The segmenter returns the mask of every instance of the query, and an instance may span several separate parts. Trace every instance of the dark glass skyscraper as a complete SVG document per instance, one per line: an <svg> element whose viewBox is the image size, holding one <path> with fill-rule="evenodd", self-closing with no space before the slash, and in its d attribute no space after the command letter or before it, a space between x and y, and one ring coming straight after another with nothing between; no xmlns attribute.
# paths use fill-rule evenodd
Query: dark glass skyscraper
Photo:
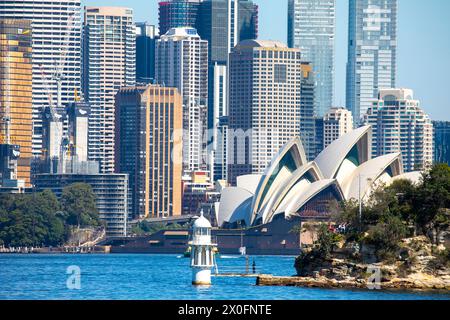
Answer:
<svg viewBox="0 0 450 320"><path fill-rule="evenodd" d="M196 27L200 36L204 40L208 40L211 66L216 63L223 64L227 63L229 53L234 46L241 41L258 38L258 6L251 1L247 0L204 0L199 7L197 22Z"/></svg>
<svg viewBox="0 0 450 320"><path fill-rule="evenodd" d="M433 121L434 129L434 163L446 163L450 165L450 121Z"/></svg>
<svg viewBox="0 0 450 320"><path fill-rule="evenodd" d="M156 41L159 37L158 36L158 31L156 26L146 23L136 23L136 79L137 83L152 83L155 77L155 51Z"/></svg>
<svg viewBox="0 0 450 320"><path fill-rule="evenodd" d="M215 180L220 179L226 179L226 166L223 162L224 157L226 157L226 137L219 132L224 132L221 122L223 124L227 113L226 88L227 76L227 69L228 55L235 46L241 41L255 39L258 37L258 6L251 1L247 0L204 0L201 4L198 12L197 27L198 32L201 38L208 41L209 53L209 78L208 89L209 93L208 114L208 128L212 129L210 137L211 147L209 151L211 160L216 168L212 174ZM220 139L223 141L216 141Z"/></svg>
<svg viewBox="0 0 450 320"><path fill-rule="evenodd" d="M196 26L199 8L202 1L200 0L173 0L169 1L163 1L159 2L159 24L160 34L163 35L170 29L180 27L191 27L195 28Z"/></svg>

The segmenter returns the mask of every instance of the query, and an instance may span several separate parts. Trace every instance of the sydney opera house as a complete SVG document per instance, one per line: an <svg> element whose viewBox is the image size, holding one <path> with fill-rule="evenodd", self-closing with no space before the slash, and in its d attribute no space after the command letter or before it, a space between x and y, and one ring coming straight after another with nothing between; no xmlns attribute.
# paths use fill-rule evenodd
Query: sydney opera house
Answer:
<svg viewBox="0 0 450 320"><path fill-rule="evenodd" d="M332 200L339 201L355 199L367 200L373 190L382 184L388 185L397 179L408 179L417 182L420 178L420 172L404 173L401 156L399 152L371 159L371 126L366 126L357 129L343 136L330 145L311 162L307 161L300 138L296 138L291 141L276 155L263 175L250 175L238 177L236 187L225 188L222 192L217 214L218 225L225 228L269 226L274 221L288 222L303 220L317 220L329 218L329 205Z"/></svg>

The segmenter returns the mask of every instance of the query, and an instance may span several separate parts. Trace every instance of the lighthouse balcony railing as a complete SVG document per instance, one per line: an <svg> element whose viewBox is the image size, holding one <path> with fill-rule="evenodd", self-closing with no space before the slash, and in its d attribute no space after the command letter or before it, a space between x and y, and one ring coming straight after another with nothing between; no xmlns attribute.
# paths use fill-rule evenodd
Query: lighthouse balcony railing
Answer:
<svg viewBox="0 0 450 320"><path fill-rule="evenodd" d="M189 245L204 245L217 246L217 237L215 236L208 236L206 237L199 237L191 238L189 241Z"/></svg>

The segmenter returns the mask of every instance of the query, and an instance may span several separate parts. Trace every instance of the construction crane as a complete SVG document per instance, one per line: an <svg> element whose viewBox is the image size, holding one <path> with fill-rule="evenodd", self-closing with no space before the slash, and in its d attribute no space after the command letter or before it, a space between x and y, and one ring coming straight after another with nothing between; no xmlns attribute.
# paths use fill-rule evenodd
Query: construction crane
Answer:
<svg viewBox="0 0 450 320"><path fill-rule="evenodd" d="M59 61L55 62L54 69L51 79L55 81L57 86L57 92L56 107L54 104L53 94L52 93L43 67L41 64L40 66L42 77L47 94L47 96L51 117L51 121L54 125L49 126L56 130L53 137L56 145L59 150L56 153L56 148L53 150L47 150L49 156L51 161L55 158L59 158L59 164L63 166L61 169L64 173L65 160L67 152L69 148L69 139L66 134L63 133L63 124L62 115L58 114L57 109L61 110L63 109L62 98L62 82L65 77L64 70L66 64L68 52L68 45L70 41L70 37L75 24L75 13L69 16L67 24L67 31L61 47L61 53L59 57ZM53 134L53 132L49 132L48 134Z"/></svg>
<svg viewBox="0 0 450 320"><path fill-rule="evenodd" d="M61 48L61 52L59 62L55 64L55 68L52 79L56 81L57 87L57 106L58 108L62 107L62 81L65 77L64 73L64 69L66 64L70 39L71 33L74 28L75 22L75 15L73 14L69 16L67 24L67 30Z"/></svg>
<svg viewBox="0 0 450 320"><path fill-rule="evenodd" d="M56 158L62 159L61 158L60 150L55 149L57 148L60 149L62 142L62 132L63 128L62 123L62 115L58 114L53 102L53 95L51 91L45 71L42 65L40 65L41 74L44 86L46 91L47 97L50 113L50 121L49 132L47 134L49 139L48 148L44 150L49 154L46 155L50 158L50 162ZM52 129L56 131L54 133Z"/></svg>

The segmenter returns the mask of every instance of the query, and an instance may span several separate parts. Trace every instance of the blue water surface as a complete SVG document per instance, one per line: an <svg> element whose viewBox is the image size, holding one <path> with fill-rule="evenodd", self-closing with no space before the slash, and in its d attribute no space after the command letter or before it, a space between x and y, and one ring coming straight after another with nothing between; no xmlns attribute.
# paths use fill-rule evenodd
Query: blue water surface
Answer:
<svg viewBox="0 0 450 320"><path fill-rule="evenodd" d="M63 300L120 300L234 300L238 299L253 300L375 300L450 300L450 295L445 295L410 293L397 293L378 291L329 290L289 287L255 287L256 278L228 277L214 277L212 287L195 287L191 285L191 271L189 267L189 260L176 255L122 255L108 254L106 255L0 255L0 299ZM293 267L295 257L250 256L250 269L254 259L258 273L286 276L292 275L295 271ZM246 266L245 258L237 256L221 256L218 260L219 271L244 271ZM69 276L66 272L69 266L78 266L81 271L81 288L77 290L69 290L66 283Z"/></svg>

